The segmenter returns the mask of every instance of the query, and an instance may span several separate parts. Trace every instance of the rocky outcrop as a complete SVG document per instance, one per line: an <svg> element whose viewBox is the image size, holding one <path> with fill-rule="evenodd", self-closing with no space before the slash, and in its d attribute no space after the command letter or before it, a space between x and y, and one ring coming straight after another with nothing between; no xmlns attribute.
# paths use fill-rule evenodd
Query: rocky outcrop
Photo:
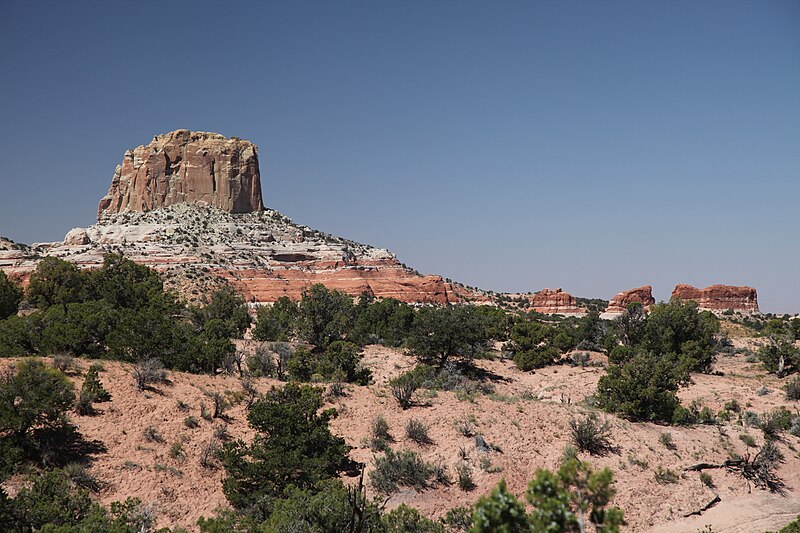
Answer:
<svg viewBox="0 0 800 533"><path fill-rule="evenodd" d="M623 314L627 309L630 304L639 303L643 305L645 309L654 304L655 300L652 295L652 287L648 285L627 290L619 293L611 299L605 311L601 316L603 318L615 318Z"/></svg>
<svg viewBox="0 0 800 533"><path fill-rule="evenodd" d="M217 208L232 213L248 213L263 209L257 149L251 142L234 138L229 139L219 134L184 130L178 130L155 137L151 143L125 152L122 163L116 168L108 194L100 200L98 211L98 219L126 211L144 212L181 203L188 203Z"/></svg>
<svg viewBox="0 0 800 533"><path fill-rule="evenodd" d="M555 314L573 316L581 316L586 314L586 309L578 306L575 297L559 288L555 289L544 288L539 292L526 296L530 304L528 310L546 314Z"/></svg>
<svg viewBox="0 0 800 533"><path fill-rule="evenodd" d="M721 312L729 310L747 313L758 313L757 291L754 287L744 286L714 285L702 289L683 284L678 284L673 291L672 297L684 300L693 300L697 302L700 309Z"/></svg>
<svg viewBox="0 0 800 533"><path fill-rule="evenodd" d="M102 222L89 227L70 230L62 243L36 244L30 252L17 251L4 268L23 281L35 267L38 256L57 256L85 268L96 268L102 265L103 254L109 251L119 251L138 263L145 264L162 273L167 286L188 300L194 301L225 283L233 284L251 303L272 302L283 296L299 300L303 290L316 283L356 296L367 290L380 298L392 297L406 302L443 304L485 299L486 295L445 280L439 276L422 275L399 262L390 251L347 240L296 224L278 212L270 209L240 214L184 203L145 212L125 212L104 217Z"/></svg>

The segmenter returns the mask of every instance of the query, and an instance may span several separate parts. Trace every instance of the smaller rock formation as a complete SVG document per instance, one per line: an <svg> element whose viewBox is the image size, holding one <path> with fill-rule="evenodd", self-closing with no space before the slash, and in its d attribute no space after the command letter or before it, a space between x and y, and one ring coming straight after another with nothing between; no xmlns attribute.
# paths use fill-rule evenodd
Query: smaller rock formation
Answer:
<svg viewBox="0 0 800 533"><path fill-rule="evenodd" d="M155 137L151 143L125 152L122 164L116 168L108 194L100 200L97 219L126 211L144 212L181 203L187 203L216 208L232 213L247 213L263 210L257 147L251 142L234 138L229 139L219 134L184 130L178 130Z"/></svg>
<svg viewBox="0 0 800 533"><path fill-rule="evenodd" d="M532 295L526 296L530 303L528 310L546 314L553 314L579 316L586 314L586 309L578 306L575 297L559 288L555 289L544 288L540 291Z"/></svg>
<svg viewBox="0 0 800 533"><path fill-rule="evenodd" d="M655 300L652 295L652 286L647 285L620 292L614 297L610 301L605 311L600 317L610 319L615 318L623 314L631 303L642 303L645 309L654 304Z"/></svg>
<svg viewBox="0 0 800 533"><path fill-rule="evenodd" d="M759 313L757 298L757 292L755 288L747 286L714 285L701 289L685 284L678 284L673 291L672 297L684 300L693 300L697 302L700 309L721 312L729 310L747 313Z"/></svg>

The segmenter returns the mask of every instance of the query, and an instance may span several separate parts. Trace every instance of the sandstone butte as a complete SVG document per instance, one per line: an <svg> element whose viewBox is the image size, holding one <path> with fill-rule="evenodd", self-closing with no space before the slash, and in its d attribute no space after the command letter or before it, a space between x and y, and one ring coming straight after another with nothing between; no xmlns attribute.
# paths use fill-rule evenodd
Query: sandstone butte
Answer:
<svg viewBox="0 0 800 533"><path fill-rule="evenodd" d="M730 310L748 313L759 313L756 288L745 286L713 285L702 289L687 284L677 284L671 295L684 300L695 300L701 309L719 312Z"/></svg>
<svg viewBox="0 0 800 533"><path fill-rule="evenodd" d="M626 311L629 305L635 303L641 303L646 310L656 302L652 295L652 286L647 285L620 292L610 300L605 312L601 316L604 318L614 318L619 316Z"/></svg>
<svg viewBox="0 0 800 533"><path fill-rule="evenodd" d="M581 316L587 313L585 308L578 306L576 298L569 293L565 292L560 288L555 289L545 288L540 291L526 297L530 303L528 311L534 311L545 314L555 314L573 316Z"/></svg>
<svg viewBox="0 0 800 533"><path fill-rule="evenodd" d="M432 275L423 275L399 262L389 251L364 245L298 225L276 211L263 208L257 146L248 141L212 133L178 130L154 137L150 144L126 151L114 173L108 194L99 202L97 225L70 230L62 243L44 243L27 247L6 241L0 248L0 268L25 283L40 256L54 255L91 269L101 265L104 252L120 251L133 260L163 272L167 286L192 301L225 282L231 282L251 302L272 302L283 296L299 299L303 290L318 282L355 296L367 290L378 297L391 297L411 303L456 303L466 301L489 301L487 294Z"/></svg>
<svg viewBox="0 0 800 533"><path fill-rule="evenodd" d="M220 134L185 130L177 130L166 134L155 136L151 143L125 152L122 163L116 168L108 194L100 200L97 218L126 211L147 211L179 203L191 203L214 207L233 213L246 213L263 209L257 147L251 142L234 138L228 139Z"/></svg>

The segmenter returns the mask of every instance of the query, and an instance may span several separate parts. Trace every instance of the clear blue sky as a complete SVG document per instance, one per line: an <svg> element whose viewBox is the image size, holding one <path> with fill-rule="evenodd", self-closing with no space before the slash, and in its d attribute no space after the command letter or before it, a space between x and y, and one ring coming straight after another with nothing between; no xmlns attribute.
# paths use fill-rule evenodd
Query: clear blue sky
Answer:
<svg viewBox="0 0 800 533"><path fill-rule="evenodd" d="M497 291L528 291L560 286L576 295L609 298L622 289L652 283L657 299L667 298L674 284L748 284L757 287L764 311L800 312L800 1L468 2L464 1L264 2L16 2L4 0L0 28L0 233L23 242L58 240L72 227L90 225L124 151L172 129L189 128L245 138L259 144L265 203L298 221L328 232L391 249L409 266Z"/></svg>

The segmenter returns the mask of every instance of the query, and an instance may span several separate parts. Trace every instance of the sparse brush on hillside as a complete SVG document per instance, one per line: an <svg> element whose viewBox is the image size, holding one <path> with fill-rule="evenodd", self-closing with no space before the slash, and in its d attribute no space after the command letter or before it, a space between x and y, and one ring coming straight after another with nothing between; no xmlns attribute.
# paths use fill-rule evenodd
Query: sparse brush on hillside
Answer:
<svg viewBox="0 0 800 533"><path fill-rule="evenodd" d="M611 424L607 421L600 422L594 413L578 420L574 418L570 421L570 428L572 440L579 450L587 452L593 455L604 455L614 448L610 440L611 432Z"/></svg>

